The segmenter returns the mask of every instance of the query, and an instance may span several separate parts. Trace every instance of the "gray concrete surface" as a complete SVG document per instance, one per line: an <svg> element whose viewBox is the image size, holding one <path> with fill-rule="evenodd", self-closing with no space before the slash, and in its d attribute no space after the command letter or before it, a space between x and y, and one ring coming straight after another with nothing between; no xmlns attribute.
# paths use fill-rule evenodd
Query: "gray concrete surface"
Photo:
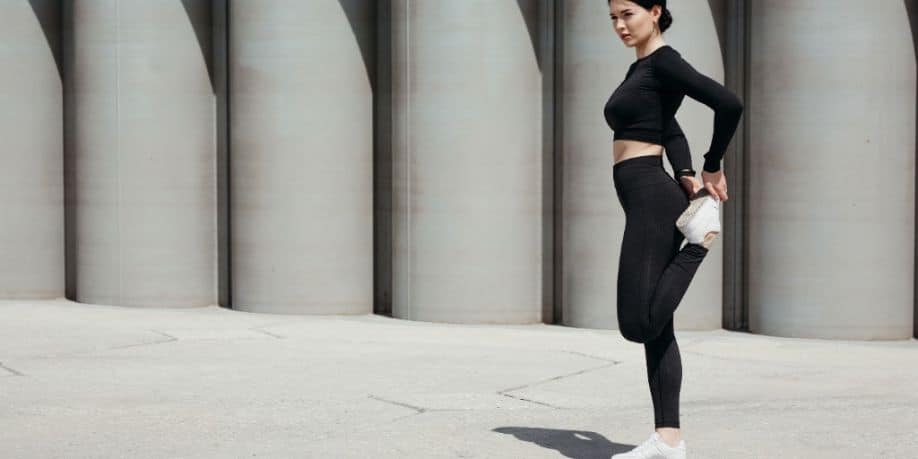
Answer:
<svg viewBox="0 0 918 459"><path fill-rule="evenodd" d="M229 2L229 44L228 57L230 113L230 236L232 304L236 309L262 313L305 314L346 314L373 312L373 63L372 48L373 26L372 2L363 1L234 0Z"/></svg>
<svg viewBox="0 0 918 459"><path fill-rule="evenodd" d="M543 205L542 80L538 58L538 7L534 0L496 2L487 0L431 1L393 0L391 13L392 151L392 316L404 319L448 323L536 323L542 321L545 260L542 222L549 217Z"/></svg>
<svg viewBox="0 0 918 459"><path fill-rule="evenodd" d="M897 339L913 336L915 269L915 192L916 60L905 2L876 2L877 8L862 20L851 22L843 12L860 3L855 0L822 0L791 3L775 0L750 2L748 87L746 121L748 127L746 229L749 329L755 333L793 337L856 339ZM856 183L850 193L841 191L835 184ZM832 10L835 14L812 14Z"/></svg>
<svg viewBox="0 0 918 459"><path fill-rule="evenodd" d="M596 330L547 325L479 325L426 323L374 315L282 316L235 311L214 307L187 309L149 309L86 305L60 299L45 301L2 301L0 305L0 452L3 458L108 457L157 458L188 457L487 458L605 458L645 440L653 427L642 346L625 341L615 330ZM719 330L715 331L677 331L684 367L681 415L683 432L691 458L914 458L918 449L918 340L864 342L773 337Z"/></svg>
<svg viewBox="0 0 918 459"><path fill-rule="evenodd" d="M0 2L0 165L0 219L0 259L4 262L0 268L0 296L8 299L64 297L65 278L62 134L62 87L60 71L60 2L45 0Z"/></svg>
<svg viewBox="0 0 918 459"><path fill-rule="evenodd" d="M133 306L203 306L216 303L216 239L215 98L211 77L211 3L203 0L105 1L63 2L65 101L66 246L68 297L87 303Z"/></svg>

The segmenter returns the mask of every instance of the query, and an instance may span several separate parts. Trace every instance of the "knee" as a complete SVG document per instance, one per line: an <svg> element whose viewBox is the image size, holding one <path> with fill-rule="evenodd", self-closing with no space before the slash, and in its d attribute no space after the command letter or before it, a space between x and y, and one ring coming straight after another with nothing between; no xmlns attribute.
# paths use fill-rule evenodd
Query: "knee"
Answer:
<svg viewBox="0 0 918 459"><path fill-rule="evenodd" d="M626 340L637 343L646 343L649 339L645 328L638 323L620 322L619 323L619 329L620 333Z"/></svg>

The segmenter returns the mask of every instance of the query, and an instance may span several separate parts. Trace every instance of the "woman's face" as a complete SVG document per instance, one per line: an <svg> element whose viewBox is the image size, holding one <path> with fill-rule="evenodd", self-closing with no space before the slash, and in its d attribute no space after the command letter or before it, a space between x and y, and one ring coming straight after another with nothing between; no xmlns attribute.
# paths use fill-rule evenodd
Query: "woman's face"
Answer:
<svg viewBox="0 0 918 459"><path fill-rule="evenodd" d="M609 2L610 16L614 29L626 46L632 47L645 42L651 37L654 31L654 23L660 16L662 9L659 5L655 5L649 10L629 0L612 0Z"/></svg>

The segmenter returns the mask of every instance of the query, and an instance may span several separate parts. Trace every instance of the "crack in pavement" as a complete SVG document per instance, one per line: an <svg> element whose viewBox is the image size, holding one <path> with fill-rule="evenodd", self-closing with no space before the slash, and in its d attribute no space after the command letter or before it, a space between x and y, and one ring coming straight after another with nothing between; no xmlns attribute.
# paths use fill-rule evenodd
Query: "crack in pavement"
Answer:
<svg viewBox="0 0 918 459"><path fill-rule="evenodd" d="M562 407L512 394L510 392L531 387L536 385L586 373L620 364L623 361L609 359L571 350L560 350L559 352L576 355L603 361L611 363L603 365L588 368L574 372L553 377L519 386L503 389L496 392L499 395L513 399L561 410L569 408ZM417 411L410 415L397 418L392 421L396 420L430 411L462 411L457 409L435 409L420 407L406 403L386 399L369 393L368 397L377 400Z"/></svg>
<svg viewBox="0 0 918 459"><path fill-rule="evenodd" d="M14 376L24 376L26 375L12 368L7 366L1 362L0 363L0 367L10 373Z"/></svg>
<svg viewBox="0 0 918 459"><path fill-rule="evenodd" d="M156 330L151 329L148 331L151 331L167 338L168 339L163 340L130 344L118 346L110 347L102 350L102 352L112 350L143 346L156 345L171 342L178 341L178 338L163 332Z"/></svg>
<svg viewBox="0 0 918 459"><path fill-rule="evenodd" d="M812 368L812 364L803 362L796 363L764 360L755 360L750 358L750 356L735 357L718 355L695 350L685 349L684 351L680 346L680 353L700 356L716 360L719 360L731 362L754 363L766 364L770 366L785 369L799 370Z"/></svg>
<svg viewBox="0 0 918 459"><path fill-rule="evenodd" d="M557 409L568 409L557 406L509 394L509 392L515 391L535 386L536 385L559 380L573 376L581 375L586 373L604 368L607 368L622 363L617 361L612 361L613 363L585 369L574 372L553 377L527 384L523 385L504 389L497 392L500 395L505 396L519 400L537 404L551 407Z"/></svg>
<svg viewBox="0 0 918 459"><path fill-rule="evenodd" d="M621 361L600 357L592 355L577 351L569 350L562 350L557 352L573 354L595 359L608 362L612 362L615 364L619 364L623 362Z"/></svg>
<svg viewBox="0 0 918 459"><path fill-rule="evenodd" d="M373 394L369 394L368 398L399 406L417 411L418 412L413 414L419 414L428 411L434 411L436 410L420 407L419 407L402 402L395 401L382 398Z"/></svg>
<svg viewBox="0 0 918 459"><path fill-rule="evenodd" d="M513 399L531 403L545 406L556 409L562 410L567 408L562 407L526 398L509 394L508 393L498 392L498 394Z"/></svg>
<svg viewBox="0 0 918 459"><path fill-rule="evenodd" d="M251 328L248 330L256 331L275 338L278 339L286 339L286 337L281 335L276 334L272 332L267 331L262 328L254 327L256 328Z"/></svg>
<svg viewBox="0 0 918 459"><path fill-rule="evenodd" d="M589 372L617 365L617 362L581 370L571 373L565 374L526 384L504 389L497 392L502 395L505 392L509 392L531 387L536 385L558 380L569 377L583 374Z"/></svg>

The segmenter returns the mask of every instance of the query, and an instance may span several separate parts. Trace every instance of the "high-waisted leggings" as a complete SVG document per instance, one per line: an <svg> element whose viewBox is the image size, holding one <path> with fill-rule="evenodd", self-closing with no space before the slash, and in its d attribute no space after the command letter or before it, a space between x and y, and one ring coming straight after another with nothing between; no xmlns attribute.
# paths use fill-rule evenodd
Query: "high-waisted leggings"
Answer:
<svg viewBox="0 0 918 459"><path fill-rule="evenodd" d="M681 357L674 334L673 316L693 277L708 251L703 245L688 243L680 249L684 237L675 225L676 220L689 204L689 200L681 185L663 168L662 155L632 157L613 165L613 181L618 198L625 212L626 222L621 246L617 284L617 315L620 332L627 340L644 344L648 380L654 411L655 427L679 427L679 399L682 377Z"/></svg>

